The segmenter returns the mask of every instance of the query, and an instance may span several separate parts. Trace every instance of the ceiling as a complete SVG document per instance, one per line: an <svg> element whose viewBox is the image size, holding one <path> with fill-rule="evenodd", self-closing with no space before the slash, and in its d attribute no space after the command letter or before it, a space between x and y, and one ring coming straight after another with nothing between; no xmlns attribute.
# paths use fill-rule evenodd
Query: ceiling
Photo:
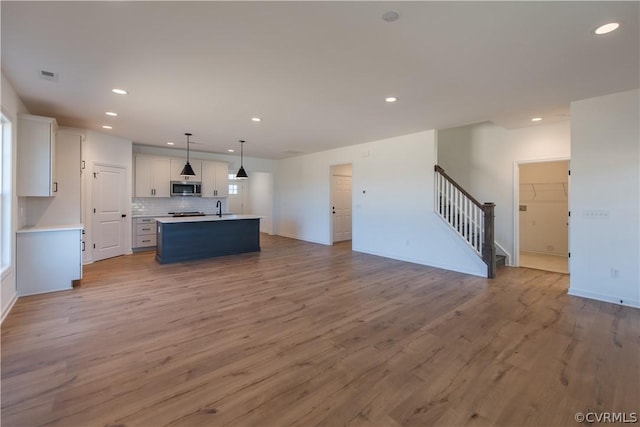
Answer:
<svg viewBox="0 0 640 427"><path fill-rule="evenodd" d="M31 113L56 117L60 124L114 134L141 144L164 146L171 140L178 149L186 146L185 132L193 132L194 150L226 153L227 148L239 149L238 139L244 139L246 156L278 159L430 129L440 129L488 121L510 128L535 125L529 119L540 115L545 123L568 119L570 101L639 88L639 2L368 2L21 2L1 1L1 69ZM611 21L622 22L620 29L607 35L594 36L594 28ZM381 16L392 9L401 15L396 22L385 22ZM55 72L55 81L41 79L41 70ZM111 88L125 88L129 95L113 95ZM398 97L397 103L385 103L387 96ZM105 111L117 111L118 117L106 117Z"/></svg>

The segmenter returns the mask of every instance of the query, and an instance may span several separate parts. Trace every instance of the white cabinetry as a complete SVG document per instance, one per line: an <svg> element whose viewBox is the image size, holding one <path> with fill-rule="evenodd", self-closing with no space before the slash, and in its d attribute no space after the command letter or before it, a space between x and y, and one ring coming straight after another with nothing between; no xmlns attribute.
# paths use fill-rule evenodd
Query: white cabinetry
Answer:
<svg viewBox="0 0 640 427"><path fill-rule="evenodd" d="M134 197L170 197L171 166L171 162L169 158L142 156L135 156L135 180Z"/></svg>
<svg viewBox="0 0 640 427"><path fill-rule="evenodd" d="M228 163L209 161L202 161L202 197L228 197Z"/></svg>
<svg viewBox="0 0 640 427"><path fill-rule="evenodd" d="M143 217L139 218L135 218L133 224L133 249L149 249L156 246L156 220L152 217Z"/></svg>
<svg viewBox="0 0 640 427"><path fill-rule="evenodd" d="M82 249L81 238L82 226L78 224L69 226L26 228L18 231L16 240L17 252L17 290L19 296L71 289L74 281L82 279Z"/></svg>
<svg viewBox="0 0 640 427"><path fill-rule="evenodd" d="M30 115L20 115L18 119L17 170L17 196L52 197L58 189L55 179L55 138L57 127L56 119Z"/></svg>
<svg viewBox="0 0 640 427"><path fill-rule="evenodd" d="M191 181L200 182L202 179L202 164L201 160L195 160L191 159L190 163L196 175L194 176L184 176L180 174L185 165L186 161L181 159L173 158L170 160L171 164L171 181Z"/></svg>

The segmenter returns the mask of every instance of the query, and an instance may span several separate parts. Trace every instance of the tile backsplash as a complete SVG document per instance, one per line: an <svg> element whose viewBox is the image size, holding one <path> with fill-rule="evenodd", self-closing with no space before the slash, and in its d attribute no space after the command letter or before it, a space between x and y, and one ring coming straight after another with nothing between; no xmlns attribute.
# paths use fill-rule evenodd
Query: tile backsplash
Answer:
<svg viewBox="0 0 640 427"><path fill-rule="evenodd" d="M224 198L181 197L160 198L132 198L132 215L147 215L151 216L158 215L165 215L169 212L190 211L200 211L209 214L216 214L216 203L219 199L222 203L222 210L224 213L228 212L228 200Z"/></svg>

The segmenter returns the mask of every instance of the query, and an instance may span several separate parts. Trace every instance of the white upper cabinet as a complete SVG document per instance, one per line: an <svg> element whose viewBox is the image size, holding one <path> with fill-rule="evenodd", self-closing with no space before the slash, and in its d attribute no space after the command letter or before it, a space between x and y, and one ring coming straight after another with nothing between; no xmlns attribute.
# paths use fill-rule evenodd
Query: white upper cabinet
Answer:
<svg viewBox="0 0 640 427"><path fill-rule="evenodd" d="M52 197L58 191L55 179L55 147L57 124L56 120L52 118L29 115L20 115L18 119L17 170L17 196Z"/></svg>
<svg viewBox="0 0 640 427"><path fill-rule="evenodd" d="M180 175L181 172L185 165L186 160L184 159L171 158L171 181L189 181L202 182L202 160L190 159L190 163L196 175L194 176L184 176Z"/></svg>
<svg viewBox="0 0 640 427"><path fill-rule="evenodd" d="M171 177L171 162L169 158L142 156L135 156L135 180L134 197L170 197Z"/></svg>
<svg viewBox="0 0 640 427"><path fill-rule="evenodd" d="M202 161L202 197L228 197L228 163L209 161Z"/></svg>

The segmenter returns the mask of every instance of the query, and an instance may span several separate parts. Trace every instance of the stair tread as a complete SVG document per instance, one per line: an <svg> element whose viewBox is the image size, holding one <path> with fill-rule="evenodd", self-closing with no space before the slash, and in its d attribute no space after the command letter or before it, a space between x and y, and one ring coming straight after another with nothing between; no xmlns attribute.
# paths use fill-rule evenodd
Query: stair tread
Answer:
<svg viewBox="0 0 640 427"><path fill-rule="evenodd" d="M496 267L499 267L506 266L506 256L504 255L497 254L496 257Z"/></svg>

